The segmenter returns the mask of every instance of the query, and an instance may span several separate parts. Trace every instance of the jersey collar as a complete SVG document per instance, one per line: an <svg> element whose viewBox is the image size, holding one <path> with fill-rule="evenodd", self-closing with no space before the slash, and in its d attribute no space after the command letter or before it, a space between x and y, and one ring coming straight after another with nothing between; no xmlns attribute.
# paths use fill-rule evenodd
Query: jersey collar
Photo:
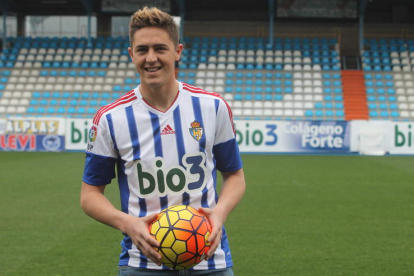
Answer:
<svg viewBox="0 0 414 276"><path fill-rule="evenodd" d="M143 97L140 91L140 85L135 88L134 91L141 104L146 108L153 113L160 115L165 115L169 113L175 109L178 104L182 94L182 84L181 82L177 82L179 83L179 89L177 94L176 97L171 105L166 111L162 111L150 105Z"/></svg>

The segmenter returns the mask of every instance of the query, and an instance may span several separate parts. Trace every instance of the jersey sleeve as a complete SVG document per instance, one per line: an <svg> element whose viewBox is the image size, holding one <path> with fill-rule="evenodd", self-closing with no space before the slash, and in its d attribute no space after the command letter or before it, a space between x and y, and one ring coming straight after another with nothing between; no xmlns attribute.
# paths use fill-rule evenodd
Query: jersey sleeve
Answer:
<svg viewBox="0 0 414 276"><path fill-rule="evenodd" d="M243 166L239 151L239 148L236 140L234 127L231 110L227 103L223 99L219 99L218 106L216 109L216 113L217 117L216 122L216 131L215 142L213 148L213 153L215 157L217 169L222 172L229 172L238 170L242 168Z"/></svg>
<svg viewBox="0 0 414 276"><path fill-rule="evenodd" d="M115 172L115 167L118 156L109 130L108 123L105 117L102 117L98 124L94 124L89 131L87 148L86 153L86 158L83 177L84 182L91 185L106 185L110 183L112 179L116 177Z"/></svg>

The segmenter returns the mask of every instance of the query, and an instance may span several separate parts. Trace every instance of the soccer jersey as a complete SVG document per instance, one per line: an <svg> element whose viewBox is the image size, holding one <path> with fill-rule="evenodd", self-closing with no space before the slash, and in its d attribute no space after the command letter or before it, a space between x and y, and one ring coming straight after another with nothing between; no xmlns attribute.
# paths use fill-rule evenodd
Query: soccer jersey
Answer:
<svg viewBox="0 0 414 276"><path fill-rule="evenodd" d="M189 205L195 208L202 207L214 208L218 199L216 188L217 170L224 172L235 171L243 167L236 140L231 111L226 102L217 93L210 93L196 87L183 83L179 83L179 90L175 101L167 111L163 112L149 105L141 95L138 87L111 104L100 109L94 119L89 137L83 181L91 185L107 185L115 176L115 167L117 167L118 180L121 198L122 211L138 218L156 213L169 206L181 204ZM141 253L126 234L121 244L122 250L119 264L151 269L170 269L166 267L159 267ZM222 239L214 255L210 260L202 262L193 269L218 269L232 266L231 255L224 226Z"/></svg>

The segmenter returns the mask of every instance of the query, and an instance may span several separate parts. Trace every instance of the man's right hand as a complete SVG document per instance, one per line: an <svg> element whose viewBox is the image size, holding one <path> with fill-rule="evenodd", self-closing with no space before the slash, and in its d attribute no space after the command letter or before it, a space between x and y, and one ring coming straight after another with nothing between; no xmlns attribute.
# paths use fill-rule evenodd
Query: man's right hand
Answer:
<svg viewBox="0 0 414 276"><path fill-rule="evenodd" d="M159 242L150 235L149 230L149 224L157 218L158 214L154 214L149 216L139 218L131 216L127 219L124 232L130 237L132 241L143 254L150 259L155 263L161 267L161 255L152 247L158 247L160 246Z"/></svg>

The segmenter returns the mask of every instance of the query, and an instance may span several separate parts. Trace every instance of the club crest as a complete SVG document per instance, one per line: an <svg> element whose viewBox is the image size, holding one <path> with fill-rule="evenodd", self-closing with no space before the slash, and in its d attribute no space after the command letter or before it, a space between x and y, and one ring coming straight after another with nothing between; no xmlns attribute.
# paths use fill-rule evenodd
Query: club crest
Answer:
<svg viewBox="0 0 414 276"><path fill-rule="evenodd" d="M189 129L191 135L196 141L200 141L203 135L203 129L200 124L199 122L195 121L190 124L192 126Z"/></svg>

